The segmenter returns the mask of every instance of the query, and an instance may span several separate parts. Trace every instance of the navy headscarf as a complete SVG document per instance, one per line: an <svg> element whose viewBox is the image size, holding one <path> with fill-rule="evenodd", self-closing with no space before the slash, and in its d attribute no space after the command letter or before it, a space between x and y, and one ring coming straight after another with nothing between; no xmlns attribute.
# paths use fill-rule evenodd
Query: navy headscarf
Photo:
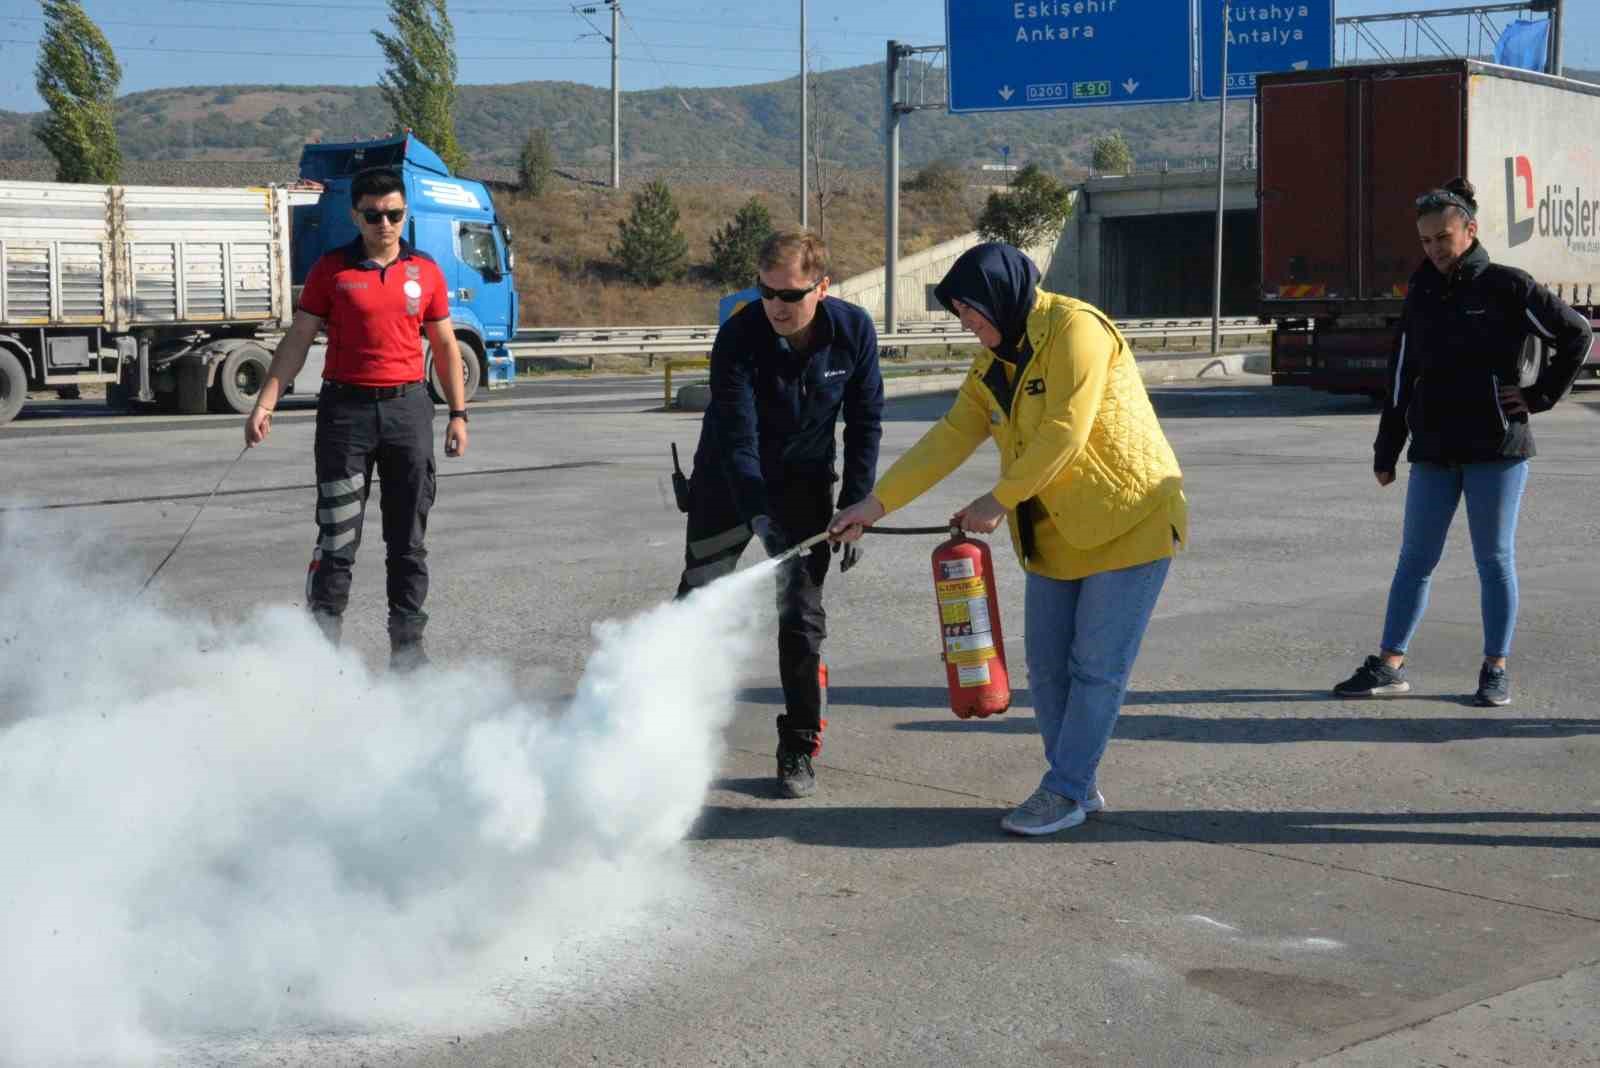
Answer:
<svg viewBox="0 0 1600 1068"><path fill-rule="evenodd" d="M1016 362L1018 347L1026 332L1027 319L1033 307L1035 290L1040 280L1040 272L1031 260L1014 246L992 241L972 247L958 258L935 289L935 296L948 312L956 313L951 301L958 299L981 314L993 324L1001 334L1002 343L993 350L997 356L1011 362Z"/></svg>

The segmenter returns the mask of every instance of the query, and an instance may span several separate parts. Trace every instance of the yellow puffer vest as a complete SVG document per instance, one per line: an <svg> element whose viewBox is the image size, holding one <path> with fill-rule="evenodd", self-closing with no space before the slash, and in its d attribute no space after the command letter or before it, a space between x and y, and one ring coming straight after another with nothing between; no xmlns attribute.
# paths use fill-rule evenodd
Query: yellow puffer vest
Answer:
<svg viewBox="0 0 1600 1068"><path fill-rule="evenodd" d="M981 389L991 408L990 429L1002 456L1002 473L1025 452L1043 416L1050 377L1074 374L1070 362L1077 357L1062 341L1067 328L1076 316L1092 316L1116 339L1107 378L1085 449L1036 495L1069 546L1090 550L1126 533L1183 489L1178 461L1162 431L1137 368L1131 348L1110 320L1091 304L1039 290L1025 330L1034 355L1019 376L1014 403L1009 418L988 388ZM987 352L974 363L973 376L980 383L996 358ZM1016 512L1012 512L1011 534L1021 556ZM1042 378L1045 388L1028 387L1029 381Z"/></svg>

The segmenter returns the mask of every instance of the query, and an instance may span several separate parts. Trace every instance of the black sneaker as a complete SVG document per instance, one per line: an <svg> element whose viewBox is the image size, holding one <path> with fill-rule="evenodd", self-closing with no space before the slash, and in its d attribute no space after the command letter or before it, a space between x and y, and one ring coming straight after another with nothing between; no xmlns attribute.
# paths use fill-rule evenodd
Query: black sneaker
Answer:
<svg viewBox="0 0 1600 1068"><path fill-rule="evenodd" d="M421 639L412 641L391 642L390 671L397 674L409 674L429 666L431 662Z"/></svg>
<svg viewBox="0 0 1600 1068"><path fill-rule="evenodd" d="M816 779L810 754L780 747L777 753L777 776L780 795L791 798L801 798L813 795L816 789Z"/></svg>
<svg viewBox="0 0 1600 1068"><path fill-rule="evenodd" d="M1492 707L1505 706L1511 704L1511 693L1508 675L1505 668L1495 667L1485 664L1480 670L1475 700L1479 706Z"/></svg>
<svg viewBox="0 0 1600 1068"><path fill-rule="evenodd" d="M1332 690L1335 695L1344 698L1359 698L1393 696L1409 692L1411 688L1405 677L1404 665L1398 668L1390 667L1379 656L1368 656L1363 665L1349 678L1337 684Z"/></svg>

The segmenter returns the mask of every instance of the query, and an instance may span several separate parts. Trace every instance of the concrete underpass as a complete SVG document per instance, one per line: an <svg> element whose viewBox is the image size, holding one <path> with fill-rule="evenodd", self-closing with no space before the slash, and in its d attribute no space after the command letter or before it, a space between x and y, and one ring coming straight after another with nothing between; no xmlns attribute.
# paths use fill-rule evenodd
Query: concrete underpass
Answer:
<svg viewBox="0 0 1600 1068"><path fill-rule="evenodd" d="M1076 209L1059 242L1046 282L1048 287L1092 302L1116 318L1192 317L1211 315L1215 248L1216 175L1202 172L1154 174L1092 179L1076 190ZM1261 254L1254 171L1236 170L1227 174L1224 237L1222 313L1226 316L1254 315Z"/></svg>

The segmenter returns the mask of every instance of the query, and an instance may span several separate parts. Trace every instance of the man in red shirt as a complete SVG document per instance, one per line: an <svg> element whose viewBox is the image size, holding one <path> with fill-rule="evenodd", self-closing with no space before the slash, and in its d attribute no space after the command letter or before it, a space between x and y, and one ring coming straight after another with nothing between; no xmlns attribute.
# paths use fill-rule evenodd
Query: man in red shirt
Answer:
<svg viewBox="0 0 1600 1068"><path fill-rule="evenodd" d="M435 410L427 392L421 334L428 336L449 410L445 455L463 456L468 442L463 365L450 320L448 285L436 263L401 238L406 212L404 182L396 171L377 167L357 175L350 188L358 239L321 257L308 275L292 325L278 347L244 432L248 446L262 443L270 432L272 413L286 385L296 377L319 330L328 334L323 386L319 395L314 452L318 486L316 516L320 534L308 569L307 606L331 641L338 642L374 467L380 476L382 528L385 543L392 669L409 670L427 662L422 642L428 581L424 536L437 482L431 432Z"/></svg>

